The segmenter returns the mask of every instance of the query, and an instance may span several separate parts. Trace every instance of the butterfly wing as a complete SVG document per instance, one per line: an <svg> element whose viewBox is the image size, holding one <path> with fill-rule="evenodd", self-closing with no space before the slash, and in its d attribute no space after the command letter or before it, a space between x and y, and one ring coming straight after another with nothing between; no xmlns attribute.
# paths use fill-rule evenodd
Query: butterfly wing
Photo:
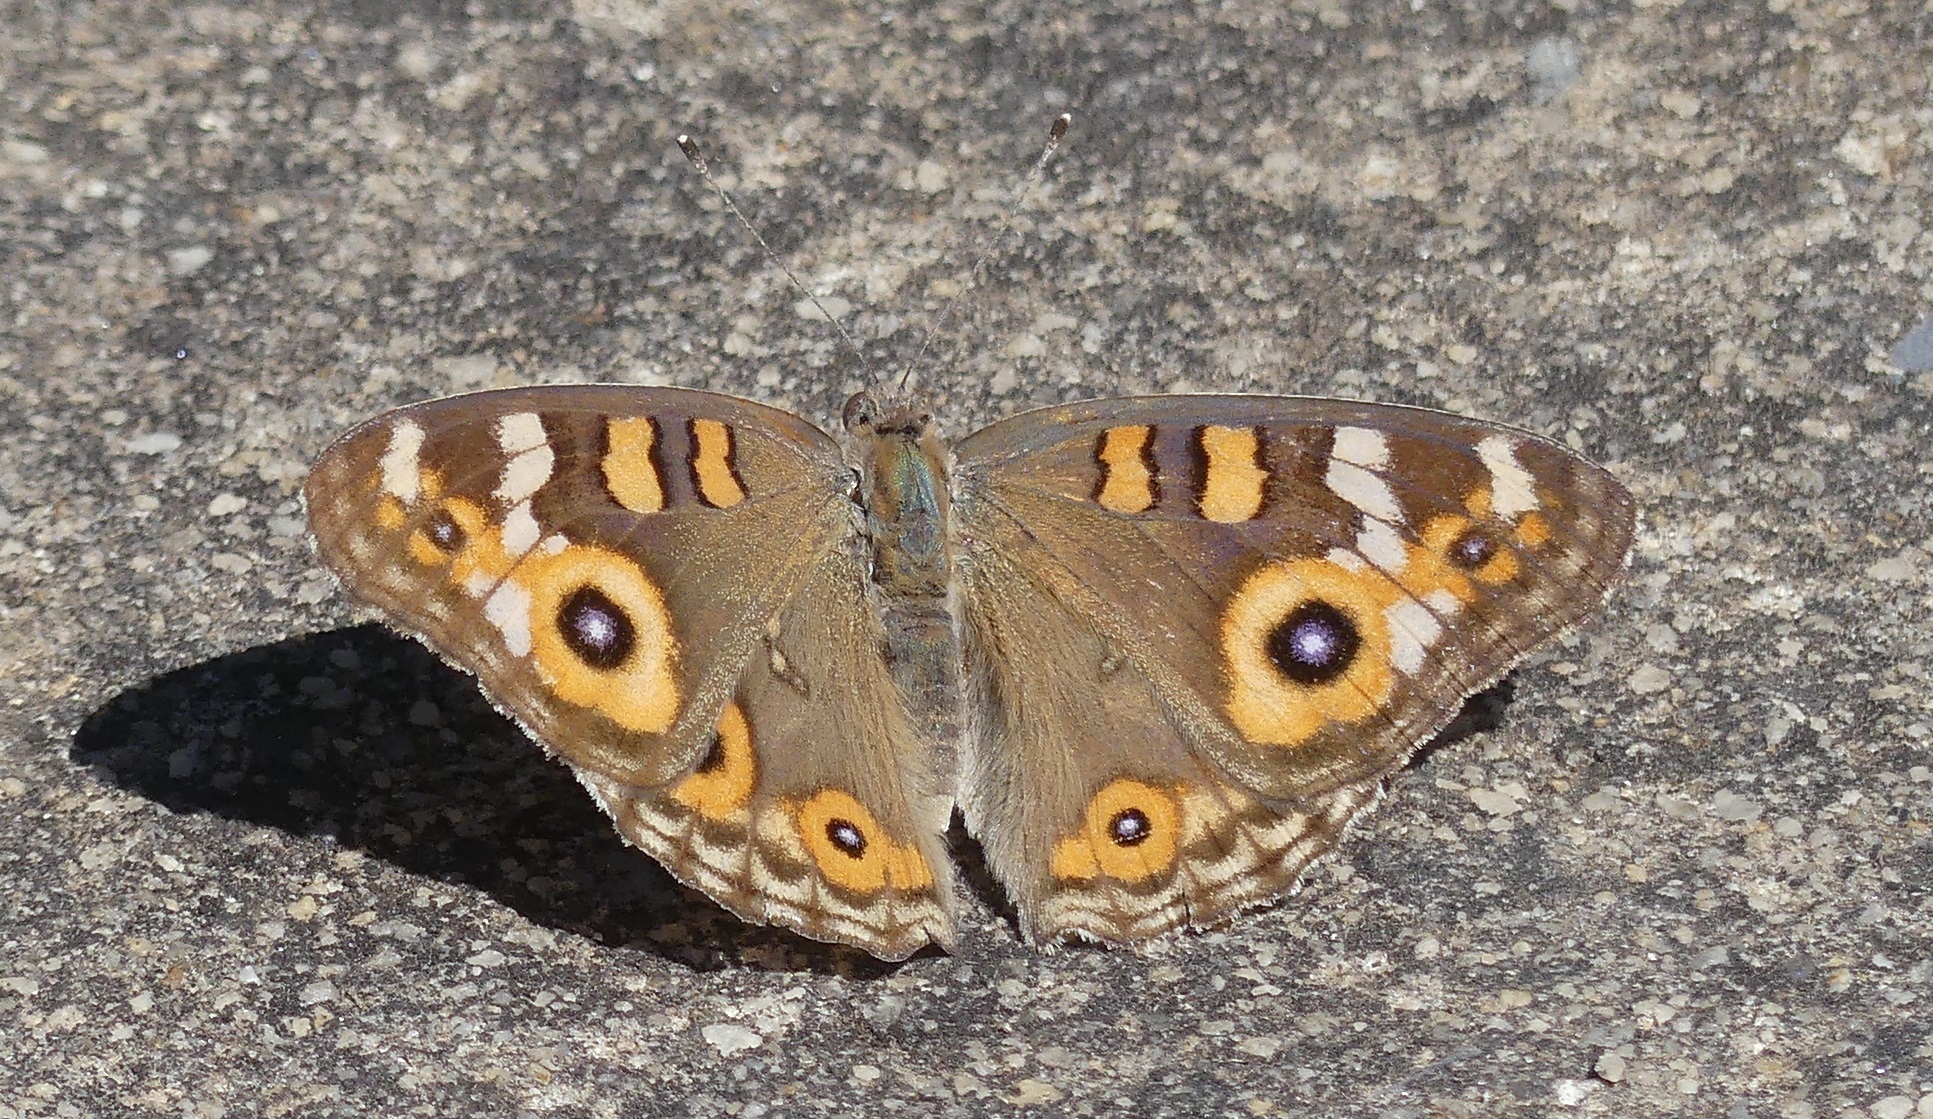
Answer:
<svg viewBox="0 0 1933 1119"><path fill-rule="evenodd" d="M1610 475L1541 437L1438 412L1340 401L1243 396L1174 396L1091 402L1029 413L992 425L957 446L955 482L970 699L984 730L968 751L961 809L1036 940L1073 932L1125 943L1184 924L1202 924L1285 891L1377 792L1380 780L1453 716L1463 700L1594 609L1622 573L1633 529L1632 499Z"/></svg>
<svg viewBox="0 0 1933 1119"><path fill-rule="evenodd" d="M482 392L402 408L352 430L321 457L304 491L319 555L352 594L480 680L491 699L576 770L630 840L739 915L894 957L951 937L950 890L931 801L936 779L889 681L858 543L851 480L836 444L804 420L751 402L691 390L572 386Z"/></svg>

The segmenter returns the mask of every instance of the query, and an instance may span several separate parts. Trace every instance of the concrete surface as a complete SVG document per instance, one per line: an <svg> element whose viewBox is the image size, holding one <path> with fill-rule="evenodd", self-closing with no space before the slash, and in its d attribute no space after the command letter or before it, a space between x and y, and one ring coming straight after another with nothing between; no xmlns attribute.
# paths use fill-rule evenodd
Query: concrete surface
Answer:
<svg viewBox="0 0 1933 1119"><path fill-rule="evenodd" d="M562 3L10 3L0 13L0 1000L0 1115L1119 1115L1933 1117L1933 801L1928 361L1908 333L1932 311L1933 8L1916 1L1042 4ZM938 342L930 380L956 433L1039 401L1185 386L1330 393L1436 405L1547 431L1613 467L1641 499L1644 523L1631 581L1602 619L1485 700L1476 729L1417 761L1298 899L1149 953L1026 950L984 896L970 899L962 952L891 966L737 923L624 848L584 796L449 669L350 612L308 557L294 493L314 452L353 420L416 398L479 385L599 378L714 386L830 417L862 374L689 173L671 138L695 131L783 257L834 304L884 368L908 359L1058 111L1079 114L1066 151Z"/></svg>

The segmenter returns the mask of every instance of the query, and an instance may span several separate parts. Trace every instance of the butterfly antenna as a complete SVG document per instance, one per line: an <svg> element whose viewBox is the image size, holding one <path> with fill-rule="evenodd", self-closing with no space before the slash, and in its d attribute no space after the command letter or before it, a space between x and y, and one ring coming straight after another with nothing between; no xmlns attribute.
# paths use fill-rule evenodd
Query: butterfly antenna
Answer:
<svg viewBox="0 0 1933 1119"><path fill-rule="evenodd" d="M717 195L726 209L751 236L769 262L780 270L794 288L816 308L856 357L862 368L866 365L866 354L844 325L838 321L819 299L782 260L710 172L708 163L694 140L687 133L676 136L677 145L702 179Z"/></svg>
<svg viewBox="0 0 1933 1119"><path fill-rule="evenodd" d="M1043 179L1046 168L1071 125L1072 115L1064 112L1053 120L1046 144L992 232L982 236L974 250L973 261L966 284L947 301L899 379L898 387L902 392L963 296L976 287L995 246L1010 230L1028 191Z"/></svg>

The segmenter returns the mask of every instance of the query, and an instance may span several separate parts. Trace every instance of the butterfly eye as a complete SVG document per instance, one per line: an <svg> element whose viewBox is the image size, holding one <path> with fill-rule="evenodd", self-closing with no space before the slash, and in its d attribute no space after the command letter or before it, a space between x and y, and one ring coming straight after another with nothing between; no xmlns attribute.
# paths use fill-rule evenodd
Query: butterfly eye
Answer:
<svg viewBox="0 0 1933 1119"><path fill-rule="evenodd" d="M1269 658L1277 670L1294 682L1305 685L1316 685L1332 680L1346 671L1355 658L1361 643L1360 634L1351 619L1336 607L1320 600L1309 600L1290 611L1268 634L1266 647Z"/></svg>
<svg viewBox="0 0 1933 1119"><path fill-rule="evenodd" d="M850 432L862 427L871 427L875 421L878 411L876 402L869 392L862 391L851 396L845 406L843 416L844 427Z"/></svg>

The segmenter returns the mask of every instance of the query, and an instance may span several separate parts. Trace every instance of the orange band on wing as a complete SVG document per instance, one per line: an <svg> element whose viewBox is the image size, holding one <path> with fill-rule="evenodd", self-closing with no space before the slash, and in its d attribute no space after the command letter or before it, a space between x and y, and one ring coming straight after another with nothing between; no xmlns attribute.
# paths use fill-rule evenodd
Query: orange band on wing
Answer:
<svg viewBox="0 0 1933 1119"><path fill-rule="evenodd" d="M623 507L634 512L649 513L661 511L665 505L664 488L654 453L657 441L656 422L647 417L612 418L607 423L607 450L600 465L608 492Z"/></svg>
<svg viewBox="0 0 1933 1119"><path fill-rule="evenodd" d="M1147 425L1128 425L1105 430L1095 452L1102 474L1095 495L1096 503L1115 513L1134 514L1145 512L1155 504L1157 497L1156 479L1151 465L1150 446L1153 429Z"/></svg>
<svg viewBox="0 0 1933 1119"><path fill-rule="evenodd" d="M1196 437L1201 454L1202 470L1198 503L1199 511L1205 519L1225 523L1233 523L1251 520L1259 514L1263 506L1268 472L1260 466L1260 437L1255 429L1207 425L1198 429Z"/></svg>
<svg viewBox="0 0 1933 1119"><path fill-rule="evenodd" d="M691 420L690 431L693 448L690 462L695 485L702 500L715 508L727 508L745 499L746 491L736 472L732 429L720 421L705 419Z"/></svg>

